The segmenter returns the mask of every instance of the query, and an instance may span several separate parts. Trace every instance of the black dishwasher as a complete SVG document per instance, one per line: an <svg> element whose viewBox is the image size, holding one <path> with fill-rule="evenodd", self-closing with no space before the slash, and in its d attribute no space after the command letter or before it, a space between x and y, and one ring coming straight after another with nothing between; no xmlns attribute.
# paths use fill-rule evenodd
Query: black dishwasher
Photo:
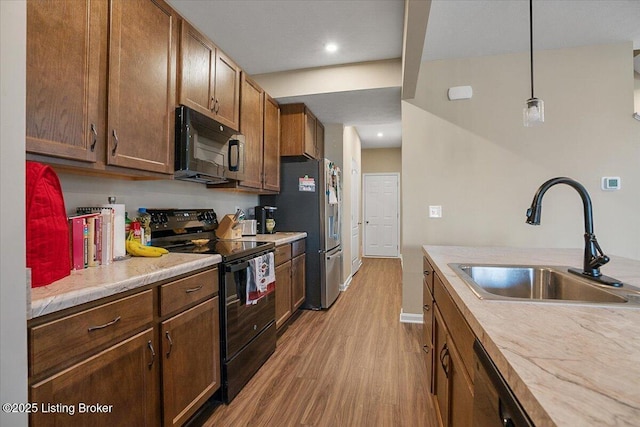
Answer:
<svg viewBox="0 0 640 427"><path fill-rule="evenodd" d="M479 341L476 339L474 343L475 367L473 422L473 427L480 427L501 426L508 427L535 426L521 406Z"/></svg>

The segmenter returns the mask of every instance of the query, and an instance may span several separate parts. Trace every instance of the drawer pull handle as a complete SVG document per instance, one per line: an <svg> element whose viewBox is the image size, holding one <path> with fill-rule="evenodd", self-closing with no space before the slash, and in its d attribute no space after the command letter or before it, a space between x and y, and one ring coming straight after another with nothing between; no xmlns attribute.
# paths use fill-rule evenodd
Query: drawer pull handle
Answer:
<svg viewBox="0 0 640 427"><path fill-rule="evenodd" d="M148 368L151 369L154 363L156 354L153 347L151 340L149 340L148 343L148 347L151 353L152 358L150 363L148 364Z"/></svg>
<svg viewBox="0 0 640 427"><path fill-rule="evenodd" d="M194 288L190 288L185 290L186 293L191 293L196 292L202 289L203 287L203 285L200 285Z"/></svg>
<svg viewBox="0 0 640 427"><path fill-rule="evenodd" d="M96 128L95 124L91 123L90 128L91 132L93 136L93 141L90 147L91 152L94 152L97 141L97 137L98 137Z"/></svg>
<svg viewBox="0 0 640 427"><path fill-rule="evenodd" d="M121 320L121 317L119 316L117 317L111 321L102 325L97 326L93 326L88 328L88 332L92 332L93 331L102 329L106 328L115 324Z"/></svg>
<svg viewBox="0 0 640 427"><path fill-rule="evenodd" d="M169 331L167 331L166 330L165 335L169 343L169 348L167 353L166 354L167 359L169 357L172 350L173 344Z"/></svg>

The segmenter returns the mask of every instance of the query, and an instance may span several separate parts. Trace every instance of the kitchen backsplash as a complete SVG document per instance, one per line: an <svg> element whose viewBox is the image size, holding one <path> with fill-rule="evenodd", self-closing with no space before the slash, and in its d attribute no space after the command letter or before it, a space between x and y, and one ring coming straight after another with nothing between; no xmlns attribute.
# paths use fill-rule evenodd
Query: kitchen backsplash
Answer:
<svg viewBox="0 0 640 427"><path fill-rule="evenodd" d="M124 203L130 216L135 216L139 207L154 208L213 208L219 216L235 212L236 207L246 210L252 208L258 204L258 196L221 190L208 189L202 184L170 180L136 181L92 177L58 173L64 195L65 206L69 214L75 213L75 208L81 206L93 206L108 203L108 196L116 196L116 203Z"/></svg>

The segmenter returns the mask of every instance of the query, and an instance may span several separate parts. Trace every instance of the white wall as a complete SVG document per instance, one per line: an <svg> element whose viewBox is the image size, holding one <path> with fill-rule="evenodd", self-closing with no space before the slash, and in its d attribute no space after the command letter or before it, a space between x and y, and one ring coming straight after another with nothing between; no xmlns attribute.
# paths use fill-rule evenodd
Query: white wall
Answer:
<svg viewBox="0 0 640 427"><path fill-rule="evenodd" d="M595 232L604 251L609 254L640 259L640 224L637 219L640 205L640 124L631 117L633 85L631 47L630 42L611 45L536 52L536 95L545 101L546 121L540 128L523 128L522 108L529 95L528 54L518 54L427 62L422 65L415 100L402 103L403 137L402 155L403 177L403 311L409 313L420 313L422 269L420 248L425 244L554 247L583 247L582 205L578 194L566 185L553 188L545 196L541 227L525 225L525 213L539 184L554 176L569 176L581 182L589 191L593 202ZM471 84L474 98L467 101L447 101L447 87ZM604 176L621 176L622 190L615 192L600 191L600 179ZM428 205L443 205L443 219L428 219ZM581 266L581 259L576 259L575 266Z"/></svg>
<svg viewBox="0 0 640 427"><path fill-rule="evenodd" d="M0 403L27 403L27 358L26 317L27 286L25 276L26 259L25 250L25 194L25 117L26 83L26 1L0 1L0 64L1 96L0 121L0 326ZM27 415L23 413L8 413L1 411L0 416L0 426L27 426Z"/></svg>
<svg viewBox="0 0 640 427"><path fill-rule="evenodd" d="M342 235L343 253L343 266L342 270L343 278L342 283L346 283L350 279L351 271L351 258L353 251L358 251L359 248L351 248L351 224L350 220L352 213L352 197L361 197L361 174L353 175L350 173L353 158L358 166L358 170L361 170L361 142L355 127L351 126L345 126L343 139L344 143L343 156L343 165L347 165L343 170L343 183L342 181L343 193ZM352 180L357 180L359 184L354 187L358 188L357 194L351 193L352 184Z"/></svg>

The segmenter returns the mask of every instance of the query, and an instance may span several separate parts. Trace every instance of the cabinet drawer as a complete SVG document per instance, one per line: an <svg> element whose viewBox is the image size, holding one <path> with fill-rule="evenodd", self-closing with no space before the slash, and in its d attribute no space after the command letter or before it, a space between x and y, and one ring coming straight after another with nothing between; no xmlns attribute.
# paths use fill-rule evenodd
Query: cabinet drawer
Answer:
<svg viewBox="0 0 640 427"><path fill-rule="evenodd" d="M276 266L281 264L291 259L291 244L286 244L278 246L275 249L275 264Z"/></svg>
<svg viewBox="0 0 640 427"><path fill-rule="evenodd" d="M292 242L292 253L291 257L293 258L300 255L305 253L306 249L305 239L303 239Z"/></svg>
<svg viewBox="0 0 640 427"><path fill-rule="evenodd" d="M434 274L434 291L435 303L439 309L450 335L456 346L469 377L473 378L474 367L473 344L475 338L474 334L455 304L438 276Z"/></svg>
<svg viewBox="0 0 640 427"><path fill-rule="evenodd" d="M423 269L424 279L430 291L433 293L433 285L434 277L435 273L433 268L430 264L426 257L423 257Z"/></svg>
<svg viewBox="0 0 640 427"><path fill-rule="evenodd" d="M183 279L168 283L160 287L160 316L164 316L181 309L192 303L213 295L219 290L219 285L218 268L206 271L187 277Z"/></svg>
<svg viewBox="0 0 640 427"><path fill-rule="evenodd" d="M31 328L29 332L31 376L35 376L51 368L72 363L80 356L89 354L100 349L105 344L121 339L152 322L153 318L153 301L152 290L148 290L134 295Z"/></svg>

